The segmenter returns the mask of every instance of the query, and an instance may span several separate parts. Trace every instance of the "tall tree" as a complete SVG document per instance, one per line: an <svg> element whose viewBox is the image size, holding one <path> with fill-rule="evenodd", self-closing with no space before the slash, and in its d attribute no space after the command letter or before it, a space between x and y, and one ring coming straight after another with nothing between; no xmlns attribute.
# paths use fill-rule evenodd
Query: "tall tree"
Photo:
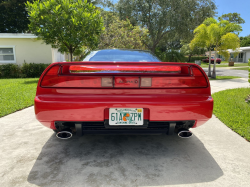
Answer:
<svg viewBox="0 0 250 187"><path fill-rule="evenodd" d="M145 43L150 50L154 52L159 43L170 33L175 35L182 39L190 37L192 35L192 31L208 17L214 16L216 7L213 0L190 0L186 1L180 0L119 0L116 7L120 17L123 20L129 18L132 24L136 25L140 25L142 27L146 27L149 31L150 42Z"/></svg>
<svg viewBox="0 0 250 187"><path fill-rule="evenodd" d="M246 21L242 18L241 18L239 13L227 13L229 14L224 14L218 18L219 21L226 20L230 22L231 23L244 24L245 22Z"/></svg>
<svg viewBox="0 0 250 187"><path fill-rule="evenodd" d="M212 35L210 34L208 29L207 27L204 23L200 25L194 30L194 37L192 41L191 40L189 47L190 45L191 50L193 50L197 47L207 48L209 52L209 63L208 72L208 76L211 77L211 53L212 47L213 45L211 41L212 41Z"/></svg>
<svg viewBox="0 0 250 187"><path fill-rule="evenodd" d="M28 29L29 20L28 19L28 14L26 10L25 9L25 4L27 1L27 0L0 0L0 33L19 33L26 32ZM34 1L32 0L28 0L30 2Z"/></svg>
<svg viewBox="0 0 250 187"><path fill-rule="evenodd" d="M240 47L240 40L238 36L239 32L242 31L242 27L238 24L233 22L225 21L227 20L222 20L218 22L216 19L212 18L208 18L199 26L194 30L195 36L190 45L193 49L196 45L202 47L207 46L210 52L209 57L210 58L209 63L209 70L210 72L211 54L211 49L215 49L215 58L216 58L217 52L217 51L227 59L229 59L229 55L230 55L227 49L231 49L235 50ZM216 79L216 59L214 61L213 72L212 77ZM209 75L210 77L210 73L209 71Z"/></svg>
<svg viewBox="0 0 250 187"><path fill-rule="evenodd" d="M98 47L99 49L112 48L116 48L137 49L146 49L146 47L142 41L146 41L147 36L148 34L148 30L144 28L145 29L142 29L138 26L133 26L128 19L126 20L119 20L119 18L115 16L113 16L111 22L106 26L104 31L101 35L100 42ZM105 20L107 19L106 17Z"/></svg>
<svg viewBox="0 0 250 187"><path fill-rule="evenodd" d="M249 35L245 37L240 37L240 47L245 47L250 46L250 35Z"/></svg>
<svg viewBox="0 0 250 187"><path fill-rule="evenodd" d="M87 0L46 0L40 1L38 0L33 3L27 3L27 7L29 14L30 25L29 26L30 30L47 44L51 44L53 48L57 48L61 52L65 52L70 53L71 61L73 54L77 54L81 53L82 47L87 45L89 48L96 47L98 43L100 34L104 28L103 25L103 21L98 10L91 3L87 3Z"/></svg>
<svg viewBox="0 0 250 187"><path fill-rule="evenodd" d="M204 54L206 50L206 49L204 46L203 48L195 46L196 47L191 48L189 44L190 43L186 43L183 41L181 42L182 46L180 50L183 54L188 56L188 62L192 61L191 60L191 58L193 55L197 55Z"/></svg>

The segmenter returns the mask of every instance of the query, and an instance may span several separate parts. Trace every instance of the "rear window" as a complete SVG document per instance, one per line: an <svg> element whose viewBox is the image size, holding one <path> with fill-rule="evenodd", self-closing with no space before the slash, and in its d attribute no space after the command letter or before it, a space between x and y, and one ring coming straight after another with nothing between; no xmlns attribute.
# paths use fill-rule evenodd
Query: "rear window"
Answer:
<svg viewBox="0 0 250 187"><path fill-rule="evenodd" d="M118 50L103 50L101 51L94 51L89 54L83 61L107 61L126 62L160 62L160 60L152 54L150 52L142 51L136 51Z"/></svg>

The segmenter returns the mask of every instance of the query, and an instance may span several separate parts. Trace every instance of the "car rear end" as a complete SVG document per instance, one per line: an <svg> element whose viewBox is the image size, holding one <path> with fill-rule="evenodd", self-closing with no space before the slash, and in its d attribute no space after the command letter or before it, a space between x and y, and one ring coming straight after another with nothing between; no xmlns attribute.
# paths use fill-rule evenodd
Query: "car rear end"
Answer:
<svg viewBox="0 0 250 187"><path fill-rule="evenodd" d="M220 64L221 63L221 59L220 58L216 58L216 63Z"/></svg>
<svg viewBox="0 0 250 187"><path fill-rule="evenodd" d="M35 111L36 117L43 125L52 129L58 132L64 131L74 133L80 136L87 134L171 134L200 126L212 117L213 101L211 94L209 81L205 73L198 65L182 63L150 62L58 62L50 65L43 73L38 83L35 101Z"/></svg>

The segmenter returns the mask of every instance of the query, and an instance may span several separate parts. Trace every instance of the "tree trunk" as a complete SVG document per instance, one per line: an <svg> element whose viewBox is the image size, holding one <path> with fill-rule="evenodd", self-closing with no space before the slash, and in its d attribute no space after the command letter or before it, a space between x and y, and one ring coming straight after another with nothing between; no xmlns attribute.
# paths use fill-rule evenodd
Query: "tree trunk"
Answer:
<svg viewBox="0 0 250 187"><path fill-rule="evenodd" d="M73 54L74 53L70 52L70 59L71 63L73 59Z"/></svg>
<svg viewBox="0 0 250 187"><path fill-rule="evenodd" d="M211 49L209 52L209 64L208 73L208 77L211 77Z"/></svg>
<svg viewBox="0 0 250 187"><path fill-rule="evenodd" d="M153 46L150 48L153 53L154 54L155 54L156 48L157 47Z"/></svg>
<svg viewBox="0 0 250 187"><path fill-rule="evenodd" d="M191 56L193 55L189 55L188 62L192 61L191 60Z"/></svg>
<svg viewBox="0 0 250 187"><path fill-rule="evenodd" d="M217 52L217 48L215 51L214 63L213 68L212 78L216 79L216 60Z"/></svg>

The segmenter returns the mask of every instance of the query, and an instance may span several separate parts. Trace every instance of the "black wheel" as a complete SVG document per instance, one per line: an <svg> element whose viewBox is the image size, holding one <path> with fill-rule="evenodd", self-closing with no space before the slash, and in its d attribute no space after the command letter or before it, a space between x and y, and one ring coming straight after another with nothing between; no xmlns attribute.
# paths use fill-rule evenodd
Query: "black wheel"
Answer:
<svg viewBox="0 0 250 187"><path fill-rule="evenodd" d="M220 64L222 62L217 62L217 64Z"/></svg>

